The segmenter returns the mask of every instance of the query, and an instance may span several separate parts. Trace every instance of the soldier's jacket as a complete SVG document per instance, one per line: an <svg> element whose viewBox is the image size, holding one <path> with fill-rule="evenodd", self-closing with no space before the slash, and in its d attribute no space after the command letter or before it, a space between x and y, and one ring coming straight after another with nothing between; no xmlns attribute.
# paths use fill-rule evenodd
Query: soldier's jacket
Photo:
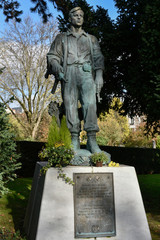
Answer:
<svg viewBox="0 0 160 240"><path fill-rule="evenodd" d="M51 46L49 53L47 55L48 68L49 68L51 73L55 75L55 76L59 74L59 72L65 72L64 65L66 66L70 65L79 64L85 65L87 63L91 65L93 70L100 69L104 69L104 59L102 54L100 48L98 41L94 36L88 34L83 31L79 34L77 35L69 30L65 33L58 34Z"/></svg>

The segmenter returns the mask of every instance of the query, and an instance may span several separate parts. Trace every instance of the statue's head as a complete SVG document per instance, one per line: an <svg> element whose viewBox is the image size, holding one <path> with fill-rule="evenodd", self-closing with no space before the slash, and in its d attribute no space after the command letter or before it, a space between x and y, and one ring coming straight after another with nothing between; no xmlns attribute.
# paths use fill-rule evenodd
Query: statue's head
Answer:
<svg viewBox="0 0 160 240"><path fill-rule="evenodd" d="M84 18L83 20L84 14L84 13L80 7L76 7L72 9L71 9L69 13L69 21L71 24L72 25L77 27L79 26L80 28L83 24Z"/></svg>

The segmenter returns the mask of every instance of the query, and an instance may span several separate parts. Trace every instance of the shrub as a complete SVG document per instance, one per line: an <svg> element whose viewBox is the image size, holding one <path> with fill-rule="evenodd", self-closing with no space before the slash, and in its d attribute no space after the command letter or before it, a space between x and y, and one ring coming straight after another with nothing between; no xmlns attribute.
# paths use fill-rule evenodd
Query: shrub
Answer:
<svg viewBox="0 0 160 240"><path fill-rule="evenodd" d="M158 134L157 139L156 146L159 150L160 148L160 136Z"/></svg>
<svg viewBox="0 0 160 240"><path fill-rule="evenodd" d="M61 122L61 125L59 129L55 116L53 116L52 119L51 123L49 128L48 139L46 146L49 147L54 147L56 143L61 143L65 145L66 147L70 147L71 145L71 136L66 124L66 119L64 115Z"/></svg>
<svg viewBox="0 0 160 240"><path fill-rule="evenodd" d="M39 157L43 160L47 160L48 162L48 163L43 169L45 173L47 169L51 167L64 167L70 164L70 162L72 159L74 155L74 154L73 150L62 145L58 145L58 144L54 146L56 147L49 147L45 148L40 152Z"/></svg>
<svg viewBox="0 0 160 240"><path fill-rule="evenodd" d="M69 165L71 161L74 156L74 152L71 147L71 136L66 124L66 119L63 115L63 117L61 121L61 125L59 129L55 116L54 117L53 115L51 124L49 130L48 138L48 142L46 143L46 147L39 153L39 157L44 161L48 161L47 165L43 167L41 172L45 174L47 170L51 167L57 167L58 169L58 173L59 173L58 177L64 179L66 183L72 184L73 186L73 180L66 176L66 175L63 171L62 167Z"/></svg>
<svg viewBox="0 0 160 240"><path fill-rule="evenodd" d="M26 240L26 238L25 237L21 237L21 236L19 231L15 232L14 231L12 232L6 230L2 228L1 230L0 228L0 239L3 240Z"/></svg>
<svg viewBox="0 0 160 240"><path fill-rule="evenodd" d="M15 171L20 168L21 164L16 161L17 160L19 156L16 152L16 143L14 142L15 136L11 130L11 126L9 122L9 118L7 113L6 112L3 104L1 102L0 104L0 195L2 195L8 192L8 188L6 186L7 182L10 181L14 180L16 176Z"/></svg>
<svg viewBox="0 0 160 240"><path fill-rule="evenodd" d="M71 135L68 128L66 124L66 118L64 115L61 121L61 124L59 132L60 136L60 139L61 141L65 146L66 147L68 148L71 147Z"/></svg>
<svg viewBox="0 0 160 240"><path fill-rule="evenodd" d="M96 164L96 162L101 162L105 164L108 164L110 161L109 157L107 156L105 152L101 152L99 153L95 153L91 155L91 162L94 164Z"/></svg>
<svg viewBox="0 0 160 240"><path fill-rule="evenodd" d="M98 144L103 145L117 146L121 144L123 144L124 140L129 133L129 127L128 122L126 117L122 116L116 111L110 108L109 113L101 114L98 120L98 123L100 130L97 134L97 140Z"/></svg>
<svg viewBox="0 0 160 240"><path fill-rule="evenodd" d="M148 135L148 137L145 133L145 126L143 123L134 131L130 131L130 134L126 137L125 142L125 147L146 147L151 148L152 146L152 137Z"/></svg>

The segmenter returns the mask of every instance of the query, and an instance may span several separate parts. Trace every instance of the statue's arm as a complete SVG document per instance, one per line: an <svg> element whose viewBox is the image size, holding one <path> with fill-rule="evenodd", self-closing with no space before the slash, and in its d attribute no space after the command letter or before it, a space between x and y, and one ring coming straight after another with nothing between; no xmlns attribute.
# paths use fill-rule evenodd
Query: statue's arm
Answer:
<svg viewBox="0 0 160 240"><path fill-rule="evenodd" d="M95 70L95 77L96 91L97 93L101 93L100 92L103 86L103 70L102 69L99 69Z"/></svg>
<svg viewBox="0 0 160 240"><path fill-rule="evenodd" d="M49 73L55 75L57 77L59 77L59 74L63 72L62 61L63 54L62 39L62 35L61 34L57 35L57 36L52 44L50 49L47 55L47 66Z"/></svg>
<svg viewBox="0 0 160 240"><path fill-rule="evenodd" d="M97 93L100 93L101 89L103 86L103 78L104 62L104 58L100 48L98 40L93 36L92 36L93 52L93 56L94 64L93 62L95 73L95 77L96 89Z"/></svg>

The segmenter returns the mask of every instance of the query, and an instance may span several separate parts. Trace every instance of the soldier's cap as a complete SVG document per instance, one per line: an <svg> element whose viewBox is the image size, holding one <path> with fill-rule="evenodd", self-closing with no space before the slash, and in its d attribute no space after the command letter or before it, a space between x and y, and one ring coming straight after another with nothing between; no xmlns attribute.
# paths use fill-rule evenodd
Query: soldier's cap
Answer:
<svg viewBox="0 0 160 240"><path fill-rule="evenodd" d="M76 7L72 9L71 9L69 13L69 15L70 15L79 10L81 10L83 13L83 9L82 11L81 7Z"/></svg>

